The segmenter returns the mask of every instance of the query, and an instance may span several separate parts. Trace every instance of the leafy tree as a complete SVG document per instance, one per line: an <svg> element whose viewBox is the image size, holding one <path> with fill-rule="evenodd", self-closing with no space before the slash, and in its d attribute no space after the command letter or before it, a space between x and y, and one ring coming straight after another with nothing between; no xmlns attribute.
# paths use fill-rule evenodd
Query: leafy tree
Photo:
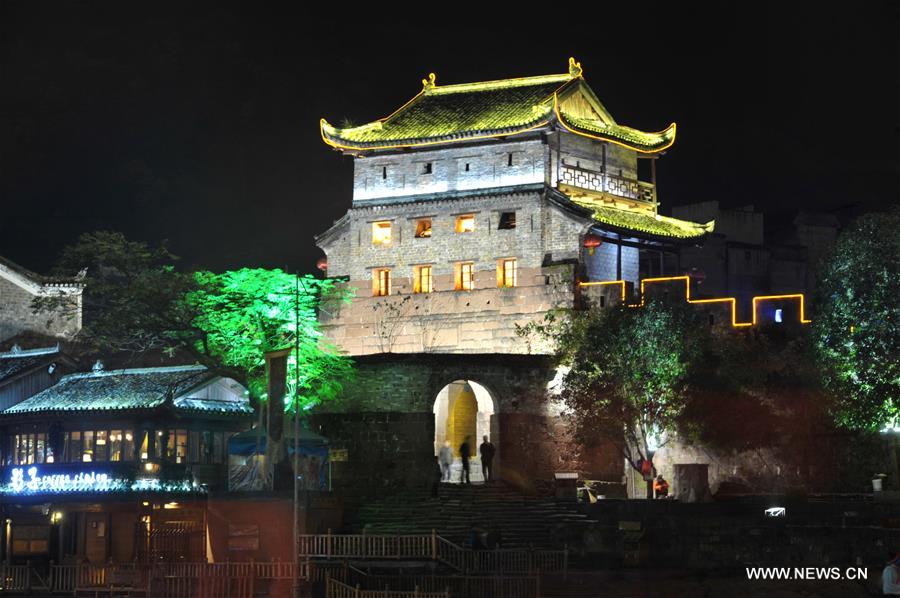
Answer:
<svg viewBox="0 0 900 598"><path fill-rule="evenodd" d="M688 390L691 377L701 361L707 327L699 325L691 313L680 307L660 302L651 302L641 309L624 306L570 313L567 317L553 319L544 332L549 333L557 348L560 364L569 368L563 376L561 395L572 416L577 436L588 442L602 438L614 444L635 470L640 471L640 459L652 462L653 451L667 443L688 403Z"/></svg>
<svg viewBox="0 0 900 598"><path fill-rule="evenodd" d="M156 247L129 240L115 231L83 234L74 245L64 248L56 268L56 274L69 275L86 267L83 317L85 326L77 339L90 349L106 354L118 352L140 355L151 351L182 352L217 372L246 384L253 398L265 398L265 351L296 347L288 361L288 384L301 409L335 397L352 370L351 363L323 338L317 319L318 310L344 298L332 281L293 275L280 270L248 269L218 273L203 271L185 273L175 268L178 258L163 245ZM35 300L34 311L53 311L77 309L66 296L49 296Z"/></svg>
<svg viewBox="0 0 900 598"><path fill-rule="evenodd" d="M813 327L815 346L822 368L824 382L835 397L834 419L840 426L860 430L875 430L897 421L900 410L900 233L900 207L889 212L868 214L860 218L839 237L834 252L825 264L818 285Z"/></svg>
<svg viewBox="0 0 900 598"><path fill-rule="evenodd" d="M139 353L170 348L191 329L193 315L179 299L197 287L193 277L174 269L179 259L170 252L164 243L157 247L129 240L117 232L100 231L80 235L75 244L64 247L55 265L54 274L68 277L80 271L85 288L83 295L82 314L83 327L78 339L83 346L97 351ZM32 306L35 312L53 312L76 316L79 304L70 297L63 295L37 297Z"/></svg>
<svg viewBox="0 0 900 598"><path fill-rule="evenodd" d="M321 401L335 398L351 373L350 361L325 340L319 328L317 312L323 301L332 300L337 296L333 281L317 279L309 275L300 277L279 270L244 269L220 274L201 272L195 274L197 289L188 293L185 299L189 311L196 314L192 323L199 335L193 349L200 354L214 356L223 366L242 370L253 395L264 396L266 383L264 352L288 347L296 349L288 358L288 395L297 397L300 408L308 408Z"/></svg>

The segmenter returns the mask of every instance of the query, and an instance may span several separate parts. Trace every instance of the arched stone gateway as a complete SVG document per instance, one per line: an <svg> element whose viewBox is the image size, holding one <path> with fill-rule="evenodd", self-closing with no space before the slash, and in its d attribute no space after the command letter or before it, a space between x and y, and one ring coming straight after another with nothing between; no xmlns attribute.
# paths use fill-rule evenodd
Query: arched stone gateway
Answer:
<svg viewBox="0 0 900 598"><path fill-rule="evenodd" d="M425 491L434 476L436 444L441 434L455 443L460 433L471 433L474 414L475 450L487 429L497 450L494 466L500 478L526 486L538 480L552 481L554 472L578 469L609 479L622 479L621 459L617 455L598 466L579 467L578 459L584 460L584 451L572 444L568 430L546 389L556 373L553 363L547 356L480 354L384 354L356 357L357 376L337 401L318 407L310 416L315 431L327 437L334 448L347 450L347 462L333 462L334 487L360 495L387 494L405 489ZM451 413L450 390L464 398ZM447 408L443 411L441 394L447 392ZM441 419L436 421L436 407Z"/></svg>
<svg viewBox="0 0 900 598"><path fill-rule="evenodd" d="M441 389L434 401L435 430L434 455L447 441L455 456L450 482L456 483L462 481L459 447L468 439L472 451L471 470L471 481L475 483L483 482L480 454L477 450L486 435L496 447L499 443L499 421L494 400L487 388L473 380L458 380L448 384ZM495 471L499 463L499 454L497 454L494 463Z"/></svg>

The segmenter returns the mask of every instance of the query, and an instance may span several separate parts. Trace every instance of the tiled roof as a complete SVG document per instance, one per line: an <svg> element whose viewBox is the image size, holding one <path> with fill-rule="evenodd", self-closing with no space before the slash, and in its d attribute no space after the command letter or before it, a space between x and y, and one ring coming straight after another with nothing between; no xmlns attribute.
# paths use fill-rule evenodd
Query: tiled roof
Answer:
<svg viewBox="0 0 900 598"><path fill-rule="evenodd" d="M0 383L19 374L45 364L52 361L59 355L59 346L43 349L22 350L0 353Z"/></svg>
<svg viewBox="0 0 900 598"><path fill-rule="evenodd" d="M163 405L170 398L176 409L224 413L251 413L252 409L245 397L235 400L212 400L189 396L189 392L201 385L214 380L217 376L203 366L179 366L171 367L146 368L71 374L63 377L57 384L5 410L4 415L43 412L110 411L156 408Z"/></svg>
<svg viewBox="0 0 900 598"><path fill-rule="evenodd" d="M656 152L666 148L674 142L675 124L660 133L646 133L610 122L576 116L559 107L559 97L577 86L585 86L580 65L570 58L570 72L562 74L443 86L435 85L433 73L425 82L422 91L388 117L359 126L338 128L321 119L320 126L323 140L334 147L352 150L373 150L438 144L471 139L512 135L560 122L564 128L584 136L616 142L641 152Z"/></svg>
<svg viewBox="0 0 900 598"><path fill-rule="evenodd" d="M705 224L701 224L660 215L647 211L627 210L614 207L604 206L582 200L573 200L574 203L590 210L595 221L616 228L640 232L656 236L683 239L698 238L714 230L714 221Z"/></svg>

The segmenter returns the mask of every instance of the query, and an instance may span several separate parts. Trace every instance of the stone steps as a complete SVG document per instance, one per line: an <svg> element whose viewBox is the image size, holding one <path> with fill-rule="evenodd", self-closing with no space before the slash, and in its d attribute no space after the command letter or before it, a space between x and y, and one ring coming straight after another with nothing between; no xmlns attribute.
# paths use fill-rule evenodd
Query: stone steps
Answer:
<svg viewBox="0 0 900 598"><path fill-rule="evenodd" d="M562 524L576 525L587 520L587 516L577 511L575 505L547 497L526 496L502 484L464 486L464 485L443 484L436 499L424 494L401 496L369 502L361 506L348 524L348 531L354 533L385 534L428 534L433 529L451 541L465 542L473 525L486 531L500 531L504 547L521 548L532 546L540 548L556 547L552 537L553 529Z"/></svg>

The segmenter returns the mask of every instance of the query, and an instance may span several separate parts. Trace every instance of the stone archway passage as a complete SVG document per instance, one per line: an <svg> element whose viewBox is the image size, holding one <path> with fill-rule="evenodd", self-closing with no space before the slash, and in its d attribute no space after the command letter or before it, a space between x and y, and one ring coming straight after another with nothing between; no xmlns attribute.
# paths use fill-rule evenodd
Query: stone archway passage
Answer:
<svg viewBox="0 0 900 598"><path fill-rule="evenodd" d="M461 482L461 463L459 449L463 442L468 438L472 452L470 477L473 482L483 482L481 464L478 448L484 436L488 436L495 446L499 445L495 433L497 427L495 419L495 402L489 391L482 384L469 380L457 380L446 385L438 392L433 408L435 419L435 440L434 449L436 455L445 442L449 442L455 458L451 476L451 482ZM498 460L495 456L495 467Z"/></svg>

